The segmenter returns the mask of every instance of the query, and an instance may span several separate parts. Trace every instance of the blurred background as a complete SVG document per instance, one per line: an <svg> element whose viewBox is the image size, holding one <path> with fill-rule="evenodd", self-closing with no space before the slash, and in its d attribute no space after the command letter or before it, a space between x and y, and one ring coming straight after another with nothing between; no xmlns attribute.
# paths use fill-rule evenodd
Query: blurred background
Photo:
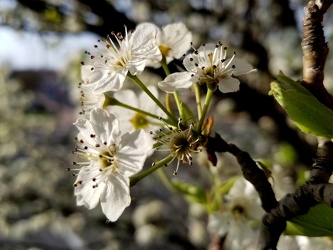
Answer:
<svg viewBox="0 0 333 250"><path fill-rule="evenodd" d="M138 249L206 249L211 240L206 231L206 216L201 207L187 202L183 197L165 188L156 175L141 182L131 190L133 202L116 223L108 223L100 208L91 210L76 206L72 185L75 179L65 170L71 166L72 156L71 152L75 145L76 128L72 125L78 117L79 103L80 62L84 59L84 50L91 50L97 39L104 37L112 31L122 32L125 24L130 30L141 22L152 22L159 26L175 22L184 22L193 34L194 47L199 47L203 43L220 41L249 61L259 72L243 77L239 93L215 94L214 128L226 141L235 143L254 157L264 159L270 162L281 183L282 189L276 192L280 196L294 190L295 186L304 182L316 150L316 139L300 133L286 117L284 113L268 93L270 80L281 70L290 77L297 79L302 76L302 53L301 49L303 8L308 1L296 0L126 0L0 0L0 249ZM199 165L209 164L204 155L198 160L199 164L187 172L181 169L178 178L184 178L200 185L206 184ZM239 172L239 168L234 159L227 155L218 155L219 167L224 179ZM330 55L326 66L325 85L329 91L333 91L332 61ZM332 9L330 9L324 20L326 38L329 42L333 34ZM157 69L150 69L148 79L158 79L163 73ZM181 65L181 60L171 63L171 68Z"/></svg>

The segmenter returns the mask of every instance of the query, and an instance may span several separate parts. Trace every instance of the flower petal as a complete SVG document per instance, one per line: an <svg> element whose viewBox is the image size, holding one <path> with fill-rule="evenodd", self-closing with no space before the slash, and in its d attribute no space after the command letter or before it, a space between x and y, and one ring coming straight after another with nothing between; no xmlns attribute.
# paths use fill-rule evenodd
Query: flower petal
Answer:
<svg viewBox="0 0 333 250"><path fill-rule="evenodd" d="M100 198L101 206L103 212L109 220L113 222L117 220L123 212L125 208L129 206L131 202L130 194L129 181L128 177L120 174L116 174L109 177L109 179L106 184L105 189L103 193Z"/></svg>
<svg viewBox="0 0 333 250"><path fill-rule="evenodd" d="M92 181L92 180L96 174L91 170L91 166L89 165L90 166L83 167L80 171L77 178L77 181L82 180L82 184L78 185L74 190L74 194L77 198L77 205L80 206L85 205L88 209L92 209L96 207L99 202L100 197L101 195L104 191L105 185L104 183L100 183L97 188L93 188L93 187L96 183ZM100 170L96 168L95 172Z"/></svg>
<svg viewBox="0 0 333 250"><path fill-rule="evenodd" d="M157 110L156 106L157 106L148 95L144 92L142 92L139 96L139 101L140 105L139 108L145 111L146 111L150 112L159 116L163 116L163 112L162 110L158 108ZM147 86L147 87L152 94L158 99L159 99L159 95L158 90L155 86L151 85L152 86Z"/></svg>
<svg viewBox="0 0 333 250"><path fill-rule="evenodd" d="M150 44L153 38L154 40L158 31L158 27L155 25L151 23L142 23L138 25L132 34L130 38L130 42L133 44L133 48L137 48L148 44L149 42ZM158 49L157 44L156 47Z"/></svg>
<svg viewBox="0 0 333 250"><path fill-rule="evenodd" d="M229 226L230 228L230 223L232 220L232 218L230 214L226 213L215 212L210 215L209 216L208 222L207 229L211 234L215 235L224 236L228 231Z"/></svg>
<svg viewBox="0 0 333 250"><path fill-rule="evenodd" d="M232 65L236 66L235 67L233 70L233 75L238 76L244 74L249 73L254 70L253 68L246 60L237 58L233 58L233 59L230 64L228 68L231 68ZM229 63L227 59L225 63L227 65Z"/></svg>
<svg viewBox="0 0 333 250"><path fill-rule="evenodd" d="M175 23L167 25L162 29L163 35L163 39L161 42L161 44L166 46L170 48L170 50L168 56L168 62L174 58L178 59L184 55L191 48L192 34L183 23Z"/></svg>
<svg viewBox="0 0 333 250"><path fill-rule="evenodd" d="M109 147L113 142L114 144L116 140L120 135L119 122L114 115L105 110L97 108L96 108L90 112L90 120L93 126L94 131L97 139L98 137L102 143L106 142Z"/></svg>
<svg viewBox="0 0 333 250"><path fill-rule="evenodd" d="M219 79L219 85L218 83L219 90L223 93L234 92L239 90L239 85L240 83L238 79L231 77L225 77L227 78Z"/></svg>
<svg viewBox="0 0 333 250"><path fill-rule="evenodd" d="M191 77L192 73L188 72L180 72L178 73L174 73L169 75L162 81L158 83L159 88L166 92L170 92L169 93L176 91L178 89L182 89L191 87L193 84L192 80L191 82Z"/></svg>
<svg viewBox="0 0 333 250"><path fill-rule="evenodd" d="M81 68L81 79L82 79L84 83L89 83L89 76L91 75L92 71L91 69L93 68L93 65L83 65Z"/></svg>
<svg viewBox="0 0 333 250"><path fill-rule="evenodd" d="M116 72L111 72L104 70L94 70L94 71L91 75L91 77L95 79L99 77L99 81L96 84L94 91L95 94L101 94L110 91L117 91L121 89L123 85L123 83L128 72L128 69L124 69Z"/></svg>
<svg viewBox="0 0 333 250"><path fill-rule="evenodd" d="M117 153L117 161L120 169L126 176L131 176L137 173L141 170L146 159L147 155L152 148L153 141L150 135L142 130L139 130L131 134L127 133L122 136Z"/></svg>
<svg viewBox="0 0 333 250"><path fill-rule="evenodd" d="M151 23L142 23L137 26L135 30L132 34L130 38L130 42L132 45L133 54L133 58L131 61L131 66L129 67L131 74L140 74L143 70L145 66L147 58L148 59L159 62L162 58L160 51L156 43L156 36L159 31L158 27Z"/></svg>

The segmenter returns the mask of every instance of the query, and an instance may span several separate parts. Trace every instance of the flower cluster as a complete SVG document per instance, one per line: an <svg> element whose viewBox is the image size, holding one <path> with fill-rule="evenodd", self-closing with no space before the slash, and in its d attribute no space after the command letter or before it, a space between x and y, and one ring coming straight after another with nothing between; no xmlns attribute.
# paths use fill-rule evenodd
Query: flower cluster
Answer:
<svg viewBox="0 0 333 250"><path fill-rule="evenodd" d="M220 43L203 45L197 50L191 45L192 35L183 23L176 23L160 28L150 23L141 23L132 31L125 30L125 34L113 33L105 39L100 39L94 47L94 51L86 51L87 60L81 63L81 117L73 124L78 128L77 145L73 152L79 158L73 162L74 167L70 169L77 178L74 185L77 204L92 209L100 203L104 213L111 222L117 220L126 207L130 205L130 187L162 166L177 162L175 176L181 164L192 165L194 155L200 152L207 142L205 138L209 135L211 127L207 121L207 113L213 92L218 89L223 92L238 91L239 81L234 77L254 70L245 60L236 58L234 54L228 58L227 49ZM149 86L141 81L139 77L146 67L162 67L166 75L164 80ZM177 91L193 86L196 99L196 111L182 101ZM142 171L146 158L153 153L152 149L168 152L166 156L146 170ZM186 54L183 61L184 71L170 74L168 64L175 59L179 59ZM206 101L201 105L200 85L207 85ZM124 84L126 79L131 80L132 85L126 90ZM159 95L157 86L162 90L164 95ZM192 47L193 53L186 55ZM140 87L139 91L134 87Z"/></svg>

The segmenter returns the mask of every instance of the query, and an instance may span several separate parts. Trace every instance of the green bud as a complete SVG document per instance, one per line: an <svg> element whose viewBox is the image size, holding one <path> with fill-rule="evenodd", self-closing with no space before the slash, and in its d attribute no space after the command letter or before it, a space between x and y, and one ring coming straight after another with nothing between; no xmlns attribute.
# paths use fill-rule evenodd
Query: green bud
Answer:
<svg viewBox="0 0 333 250"><path fill-rule="evenodd" d="M320 102L313 94L299 83L294 81L281 73L277 76L277 81L273 81L271 84L271 90L269 91L269 95L273 95L277 102L282 106L294 123L298 126L301 131L317 136L325 137L330 139L333 138L333 111Z"/></svg>

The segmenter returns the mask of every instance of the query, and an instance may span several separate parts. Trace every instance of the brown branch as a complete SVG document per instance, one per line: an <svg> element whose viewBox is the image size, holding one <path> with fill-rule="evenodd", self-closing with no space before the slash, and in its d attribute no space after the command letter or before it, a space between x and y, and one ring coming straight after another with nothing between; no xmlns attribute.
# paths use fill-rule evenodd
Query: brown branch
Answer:
<svg viewBox="0 0 333 250"><path fill-rule="evenodd" d="M303 58L303 75L302 84L312 92L318 99L320 101L328 107L333 109L333 98L326 90L323 83L324 77L324 68L329 49L325 40L322 23L324 14L333 2L332 0L319 0L315 1L310 1L306 7L304 8L305 14L303 21L303 39L301 43L304 57Z"/></svg>
<svg viewBox="0 0 333 250"><path fill-rule="evenodd" d="M333 185L327 183L332 173L333 167L333 144L330 140L324 143L319 145L317 152L317 157L310 171L310 176L308 181L303 185L299 187L295 193L291 194L287 194L284 198L279 201L279 204L263 217L262 222L263 224L260 231L259 245L259 249L276 249L279 237L286 227L286 221L300 215L306 214L312 206L314 206L320 203L324 203L332 207L333 205Z"/></svg>
<svg viewBox="0 0 333 250"><path fill-rule="evenodd" d="M263 218L258 244L258 249L276 249L277 244L280 236L286 227L286 222L297 216L302 215L307 213L311 207L321 203L325 203L332 207L333 205L333 184L327 184L333 169L333 142L329 141L319 144L317 152L317 157L310 171L310 177L306 184L300 186L295 193L287 195L278 202L275 197L274 192L264 172L258 167L256 163L247 152L240 150L236 145L226 143L217 133L214 137L208 137L207 150L209 156L215 158L215 152L228 152L235 156L240 166L245 179L252 183L259 195L263 209L267 212Z"/></svg>

